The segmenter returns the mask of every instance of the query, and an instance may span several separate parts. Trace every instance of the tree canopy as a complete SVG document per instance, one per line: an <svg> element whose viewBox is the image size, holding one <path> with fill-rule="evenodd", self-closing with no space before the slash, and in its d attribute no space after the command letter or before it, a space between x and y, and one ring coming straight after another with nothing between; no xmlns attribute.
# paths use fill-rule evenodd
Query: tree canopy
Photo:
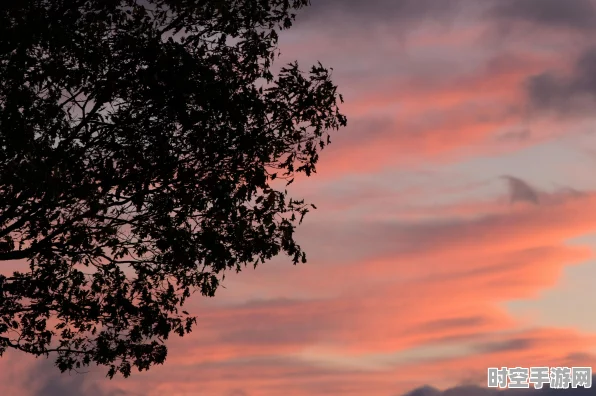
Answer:
<svg viewBox="0 0 596 396"><path fill-rule="evenodd" d="M0 2L0 260L6 264L18 259L27 264L22 271L0 275L0 355L10 349L39 356L53 356L61 372L95 364L105 366L110 378L119 373L128 377L133 369L145 370L166 360L166 341L171 334L186 335L198 319L181 308L193 292L212 297L226 272L256 265L282 253L289 255L294 264L307 261L305 254L294 239L294 231L311 205L290 197L285 187L297 173L313 174L320 150L329 143L329 132L347 125L337 106L343 101L327 70L320 63L303 73L297 63L287 64L274 74L271 66L277 55L278 31L291 27L296 11L308 5L309 0L24 0ZM285 179L278 188L275 179Z"/></svg>

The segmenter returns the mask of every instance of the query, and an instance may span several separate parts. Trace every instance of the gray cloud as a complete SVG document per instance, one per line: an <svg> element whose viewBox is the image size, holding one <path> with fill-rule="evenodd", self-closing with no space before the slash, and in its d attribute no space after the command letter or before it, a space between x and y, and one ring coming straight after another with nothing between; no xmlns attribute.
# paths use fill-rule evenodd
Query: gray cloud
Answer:
<svg viewBox="0 0 596 396"><path fill-rule="evenodd" d="M230 391L227 396L249 396L247 392L241 389L235 389L231 391Z"/></svg>
<svg viewBox="0 0 596 396"><path fill-rule="evenodd" d="M527 22L542 25L556 27L563 27L575 29L591 29L596 28L596 8L592 0L500 0L494 1L494 5L489 14L493 17L504 20Z"/></svg>
<svg viewBox="0 0 596 396"><path fill-rule="evenodd" d="M369 143L381 140L386 137L395 132L396 125L393 119L388 116L371 116L369 117L362 117L351 120L349 124L337 139L332 139L334 150L343 149L347 149L356 145Z"/></svg>
<svg viewBox="0 0 596 396"><path fill-rule="evenodd" d="M49 359L44 359L34 366L34 368L29 372L23 385L23 390L27 391L33 396L134 396L131 394L119 389L106 389L88 381L88 374L78 374L74 372L61 374L57 368L53 365L53 360Z"/></svg>
<svg viewBox="0 0 596 396"><path fill-rule="evenodd" d="M417 389L405 395L406 396L490 396L497 395L500 393L498 391L491 389L465 385L467 386L461 386L443 391L427 386Z"/></svg>
<svg viewBox="0 0 596 396"><path fill-rule="evenodd" d="M546 110L554 110L561 113L593 112L593 105L596 98L596 48L588 48L577 60L573 72L570 76L560 76L551 72L546 72L529 78L526 86L530 101L534 108Z"/></svg>
<svg viewBox="0 0 596 396"><path fill-rule="evenodd" d="M480 345L476 348L479 352L486 353L500 352L515 351L525 350L531 348L534 342L532 339L524 338L516 338L508 340L501 342L495 342L487 343Z"/></svg>
<svg viewBox="0 0 596 396"><path fill-rule="evenodd" d="M445 319L427 322L415 329L417 330L426 332L435 330L439 331L447 329L460 328L466 328L472 326L476 326L480 325L486 321L485 317L473 316L474 317L453 318L449 319Z"/></svg>
<svg viewBox="0 0 596 396"><path fill-rule="evenodd" d="M269 314L262 308L259 313L242 315L244 323L250 323L250 327L244 326L234 330L226 330L222 329L221 334L218 340L223 343L230 345L238 344L264 345L268 346L277 345L285 345L293 343L303 343L316 342L320 333L334 325L330 319L326 326L322 326L320 321L315 322L305 321L299 317L294 319L288 318L283 321L277 321L274 314ZM300 301L294 301L288 305L290 309L300 306Z"/></svg>
<svg viewBox="0 0 596 396"><path fill-rule="evenodd" d="M490 20L498 23L523 22L546 27L559 27L577 30L591 30L596 28L596 5L594 0L485 0L481 2L472 0L371 0L367 1L355 0L312 0L311 6L300 11L298 23L307 23L311 21L322 22L349 22L352 27L362 27L371 23L398 22L404 24L417 23L426 21L439 22L447 21L464 12L470 15L485 15Z"/></svg>
<svg viewBox="0 0 596 396"><path fill-rule="evenodd" d="M74 375L73 379L68 380L64 380L60 378L47 379L42 385L34 394L36 396L61 396L65 395L74 396L108 396L96 384L89 387L84 386L84 379L79 375ZM112 394L117 395L117 392Z"/></svg>
<svg viewBox="0 0 596 396"><path fill-rule="evenodd" d="M538 204L539 202L538 194L534 188L533 188L524 181L518 178L510 176L503 176L503 178L507 180L509 187L510 195L510 199L511 203L522 201L529 202L534 204Z"/></svg>
<svg viewBox="0 0 596 396"><path fill-rule="evenodd" d="M298 23L329 21L337 22L356 23L361 27L370 23L397 22L403 23L412 22L418 22L425 20L450 17L459 11L465 0L372 0L365 1L356 0L312 0L311 6L301 11L299 15Z"/></svg>
<svg viewBox="0 0 596 396"><path fill-rule="evenodd" d="M407 393L407 396L441 396L442 392L439 390L430 386L424 386Z"/></svg>
<svg viewBox="0 0 596 396"><path fill-rule="evenodd" d="M528 140L531 136L531 131L528 129L521 129L523 130L519 130L507 132L497 136L496 140L503 142L510 141L524 141Z"/></svg>

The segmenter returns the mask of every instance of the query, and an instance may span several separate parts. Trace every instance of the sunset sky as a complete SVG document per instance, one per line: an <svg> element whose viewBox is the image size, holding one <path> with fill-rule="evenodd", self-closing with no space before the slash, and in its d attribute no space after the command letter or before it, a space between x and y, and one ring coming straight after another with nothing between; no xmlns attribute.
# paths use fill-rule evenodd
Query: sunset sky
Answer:
<svg viewBox="0 0 596 396"><path fill-rule="evenodd" d="M21 396L87 395L94 396L400 396L426 385L442 389L464 384L485 386L488 366L596 366L596 33L596 0L312 0L312 6L299 12L295 26L280 36L281 64L297 59L305 70L318 61L334 69L333 78L344 97L348 127L332 135L332 144L323 151L315 176L296 179L289 192L317 205L297 231L297 239L308 254L308 263L295 266L285 256L239 274L230 273L214 299L194 298L187 309L198 316L198 325L190 337L170 339L167 363L146 372L108 381L103 367L91 367L86 375L59 374L50 361L10 353L0 360L0 394Z"/></svg>

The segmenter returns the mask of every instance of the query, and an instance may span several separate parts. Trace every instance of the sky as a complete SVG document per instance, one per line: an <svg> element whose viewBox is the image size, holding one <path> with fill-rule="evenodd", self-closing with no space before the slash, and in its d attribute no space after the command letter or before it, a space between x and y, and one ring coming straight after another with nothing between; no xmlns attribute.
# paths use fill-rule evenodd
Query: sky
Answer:
<svg viewBox="0 0 596 396"><path fill-rule="evenodd" d="M90 367L88 374L59 374L50 361L9 353L0 360L0 394L31 396L77 395L104 396L326 396L438 396L495 395L486 388L487 367L596 366L596 177L596 41L596 2L587 0L312 0L312 6L299 12L295 27L280 35L281 63L298 60L305 70L318 61L334 69L333 77L345 99L342 109L348 118L348 126L332 135L332 144L323 150L316 175L297 179L289 189L293 196L316 204L317 210L309 213L295 235L308 254L308 263L295 266L283 256L239 274L229 274L215 298L194 298L187 309L198 315L198 325L190 336L170 339L166 364L124 379L106 380L104 368Z"/></svg>

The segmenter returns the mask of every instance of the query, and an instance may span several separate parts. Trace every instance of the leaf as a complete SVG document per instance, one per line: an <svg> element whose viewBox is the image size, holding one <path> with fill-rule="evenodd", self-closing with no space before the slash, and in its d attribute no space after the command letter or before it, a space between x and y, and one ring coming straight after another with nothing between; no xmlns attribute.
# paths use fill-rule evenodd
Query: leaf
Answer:
<svg viewBox="0 0 596 396"><path fill-rule="evenodd" d="M178 314L191 293L213 297L230 269L240 270L285 254L295 263L304 258L292 232L306 212L305 205L268 185L282 176L291 185L296 172L314 174L323 135L347 123L337 106L341 100L327 70L319 63L304 74L296 61L274 73L273 61L279 54L277 29L290 27L296 11L308 5L307 0L248 0L205 2L203 9L194 2L146 0L131 7L129 0L83 1L78 8L63 1L32 1L23 6L5 7L0 14L0 229L0 261L26 260L30 268L9 278L0 276L0 337L16 342L7 346L22 354L45 355L57 345L62 349L55 362L61 371L97 364L106 368L107 376L128 375L164 362L168 349L154 339L189 333L197 320Z"/></svg>

